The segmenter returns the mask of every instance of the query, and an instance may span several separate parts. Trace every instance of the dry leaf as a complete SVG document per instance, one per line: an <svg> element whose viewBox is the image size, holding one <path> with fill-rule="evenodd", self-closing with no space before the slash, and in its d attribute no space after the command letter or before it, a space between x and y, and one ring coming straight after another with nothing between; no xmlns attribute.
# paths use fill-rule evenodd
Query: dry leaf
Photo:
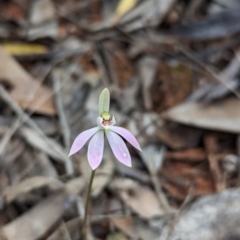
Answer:
<svg viewBox="0 0 240 240"><path fill-rule="evenodd" d="M113 224L127 235L134 239L138 239L139 238L143 240L158 240L159 238L160 232L160 228L154 229L150 228L145 222L138 219L129 217L130 218L118 218L112 219Z"/></svg>
<svg viewBox="0 0 240 240"><path fill-rule="evenodd" d="M66 183L66 192L67 192L72 195L77 195L84 189L85 185L85 180L83 176L79 177L78 177L71 180Z"/></svg>
<svg viewBox="0 0 240 240"><path fill-rule="evenodd" d="M42 187L48 188L50 192L58 190L65 188L64 187L63 183L56 179L51 177L47 177L35 176L37 177L32 177L25 180L16 185L11 186L7 188L4 192L2 196L8 204L12 202L16 199L23 195L24 195L37 189L44 188Z"/></svg>
<svg viewBox="0 0 240 240"><path fill-rule="evenodd" d="M67 158L68 158L66 153L60 144L55 141L54 139L48 138L48 140L50 143L50 144L38 135L35 131L30 128L26 127L22 127L19 131L21 135L29 144L46 153L50 156L56 160L63 162L65 162Z"/></svg>
<svg viewBox="0 0 240 240"><path fill-rule="evenodd" d="M136 4L138 0L120 0L117 7L115 14L115 15L117 18L121 18L121 17L132 9Z"/></svg>
<svg viewBox="0 0 240 240"><path fill-rule="evenodd" d="M112 180L109 187L112 189L116 190L117 189L122 191L123 190L127 190L125 191L130 190L136 188L138 185L139 184L135 181L129 178L117 178L113 180Z"/></svg>
<svg viewBox="0 0 240 240"><path fill-rule="evenodd" d="M213 130L217 130L235 133L240 133L240 100L234 97L230 98L224 99L223 100L208 104L199 103L191 102L181 104L169 110L163 114L164 117L171 120L188 125Z"/></svg>
<svg viewBox="0 0 240 240"><path fill-rule="evenodd" d="M7 52L12 55L18 56L18 55L22 56L23 55L31 55L42 54L46 54L48 51L47 47L43 45L37 44L18 43L4 43L3 45L2 43L2 48Z"/></svg>
<svg viewBox="0 0 240 240"><path fill-rule="evenodd" d="M56 17L55 7L52 0L33 0L31 6L29 17L29 20L30 26L28 29L28 38L32 40L36 40L35 39L48 37L53 38L57 38L59 34L58 23Z"/></svg>
<svg viewBox="0 0 240 240"><path fill-rule="evenodd" d="M0 80L8 83L12 88L10 92L11 97L23 108L26 108L30 110L45 114L49 114L52 115L56 113L55 107L51 97L52 92L46 87L41 85L30 76L21 66L17 61L8 54L0 47Z"/></svg>
<svg viewBox="0 0 240 240"><path fill-rule="evenodd" d="M29 20L31 25L38 25L43 24L52 20L55 18L55 10L53 2L50 0L34 0L33 2L32 0L31 12L30 10Z"/></svg>
<svg viewBox="0 0 240 240"><path fill-rule="evenodd" d="M2 239L11 240L36 240L41 238L48 233L51 228L59 221L62 216L65 209L69 200L68 196L64 194L56 194L58 195L51 196L41 202L27 212L22 215L13 221L3 226L0 230L2 235Z"/></svg>
<svg viewBox="0 0 240 240"><path fill-rule="evenodd" d="M155 217L163 214L165 212L160 208L158 199L155 193L149 188L148 187L137 184L135 187L130 190L121 190L121 186L120 189L120 195L122 199L125 203L127 205L135 212L139 214L142 218L147 219ZM122 182L125 180L121 180Z"/></svg>

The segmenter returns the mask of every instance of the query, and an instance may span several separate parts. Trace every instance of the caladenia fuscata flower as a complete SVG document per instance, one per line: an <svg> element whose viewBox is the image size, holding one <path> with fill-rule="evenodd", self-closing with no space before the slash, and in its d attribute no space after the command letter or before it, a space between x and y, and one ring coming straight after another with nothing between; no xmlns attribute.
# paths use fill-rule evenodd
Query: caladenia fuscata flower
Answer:
<svg viewBox="0 0 240 240"><path fill-rule="evenodd" d="M115 156L119 161L127 166L131 167L131 157L127 147L122 137L126 140L133 146L140 151L141 151L140 145L132 133L126 129L121 127L115 126L116 122L114 116L111 116L109 112L110 99L110 95L108 90L106 87L101 93L99 99L99 115L100 115L97 119L97 127L92 128L81 133L77 136L72 145L69 156L74 154L80 150L91 137L88 148L88 155L87 153L89 164L94 171L100 164L102 160L104 147L104 135L105 135Z"/></svg>

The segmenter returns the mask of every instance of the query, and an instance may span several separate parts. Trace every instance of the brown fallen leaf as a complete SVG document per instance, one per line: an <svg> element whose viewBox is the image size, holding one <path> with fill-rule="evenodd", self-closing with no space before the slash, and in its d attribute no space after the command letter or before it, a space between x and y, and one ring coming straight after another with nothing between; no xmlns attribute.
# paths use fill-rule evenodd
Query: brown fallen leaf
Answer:
<svg viewBox="0 0 240 240"><path fill-rule="evenodd" d="M184 124L212 130L217 130L227 132L236 133L240 133L240 126L239 122L240 116L240 100L234 97L230 97L213 103L207 104L191 102L184 103L177 106L169 110L163 114L164 118Z"/></svg>
<svg viewBox="0 0 240 240"><path fill-rule="evenodd" d="M165 110L173 107L185 100L192 90L193 72L189 67L180 64L175 66L170 66L164 62L160 62L158 69L159 75L158 73L151 87L150 92L151 97L154 109L159 113Z"/></svg>
<svg viewBox="0 0 240 240"><path fill-rule="evenodd" d="M48 233L51 228L59 221L63 214L66 207L67 202L69 201L69 197L66 194L63 193L55 195L49 197L38 204L30 210L22 215L18 218L11 222L3 226L0 230L0 239L13 240L36 240L41 238Z"/></svg>
<svg viewBox="0 0 240 240"><path fill-rule="evenodd" d="M2 81L6 83L11 86L10 94L15 101L23 108L38 112L43 114L47 114L52 115L56 113L56 110L53 101L51 97L52 92L46 87L41 85L30 76L13 57L8 54L0 47L0 82Z"/></svg>
<svg viewBox="0 0 240 240"><path fill-rule="evenodd" d="M48 188L50 192L58 190L65 188L64 187L63 183L56 179L51 177L47 177L37 176L35 177L27 178L27 179L19 183L19 184L8 187L4 192L2 196L8 204L15 200L17 198L23 195L33 191L44 187Z"/></svg>
<svg viewBox="0 0 240 240"><path fill-rule="evenodd" d="M65 162L67 158L67 154L63 148L58 142L51 138L47 139L49 140L47 141L36 133L36 131L35 131L30 128L26 127L22 127L19 131L20 135L32 146L46 153L57 161L64 162Z"/></svg>
<svg viewBox="0 0 240 240"><path fill-rule="evenodd" d="M147 219L155 217L164 214L164 210L162 209L161 208L156 194L149 188L148 187L137 184L136 184L134 188L128 190L124 190L120 191L120 195L122 199L125 203L127 205L135 212L139 214L142 218Z"/></svg>

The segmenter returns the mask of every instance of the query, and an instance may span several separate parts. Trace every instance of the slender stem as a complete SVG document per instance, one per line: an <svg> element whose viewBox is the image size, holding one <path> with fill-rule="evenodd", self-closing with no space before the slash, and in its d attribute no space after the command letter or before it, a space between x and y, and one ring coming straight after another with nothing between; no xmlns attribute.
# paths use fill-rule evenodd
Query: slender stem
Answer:
<svg viewBox="0 0 240 240"><path fill-rule="evenodd" d="M81 237L82 240L86 240L86 236L87 230L86 232L87 226L87 222L88 210L90 199L91 194L91 190L92 186L95 173L95 170L93 170L91 174L90 181L88 187L87 197L86 200L85 205L84 218L82 227L81 231L81 235L82 239Z"/></svg>

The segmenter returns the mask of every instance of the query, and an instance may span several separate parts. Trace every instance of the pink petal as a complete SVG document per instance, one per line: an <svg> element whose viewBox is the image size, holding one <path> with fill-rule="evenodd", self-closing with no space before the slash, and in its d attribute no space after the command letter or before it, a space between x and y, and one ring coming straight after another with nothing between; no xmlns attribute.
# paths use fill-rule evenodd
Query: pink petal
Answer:
<svg viewBox="0 0 240 240"><path fill-rule="evenodd" d="M99 130L99 127L96 127L85 131L78 135L74 141L70 150L69 156L73 155L74 154L81 149L88 140Z"/></svg>
<svg viewBox="0 0 240 240"><path fill-rule="evenodd" d="M124 138L133 146L140 151L142 151L138 142L135 137L131 132L124 128L115 126L112 126L111 129L112 130L120 135Z"/></svg>
<svg viewBox="0 0 240 240"><path fill-rule="evenodd" d="M100 131L96 133L90 141L88 148L88 160L91 167L94 170L99 166L102 160L103 155L104 141L104 134L103 130L100 130Z"/></svg>
<svg viewBox="0 0 240 240"><path fill-rule="evenodd" d="M131 157L129 152L126 146L126 145L122 139L119 135L110 130L108 131L106 131L106 135L112 150L115 156L119 161L127 166L131 167Z"/></svg>

